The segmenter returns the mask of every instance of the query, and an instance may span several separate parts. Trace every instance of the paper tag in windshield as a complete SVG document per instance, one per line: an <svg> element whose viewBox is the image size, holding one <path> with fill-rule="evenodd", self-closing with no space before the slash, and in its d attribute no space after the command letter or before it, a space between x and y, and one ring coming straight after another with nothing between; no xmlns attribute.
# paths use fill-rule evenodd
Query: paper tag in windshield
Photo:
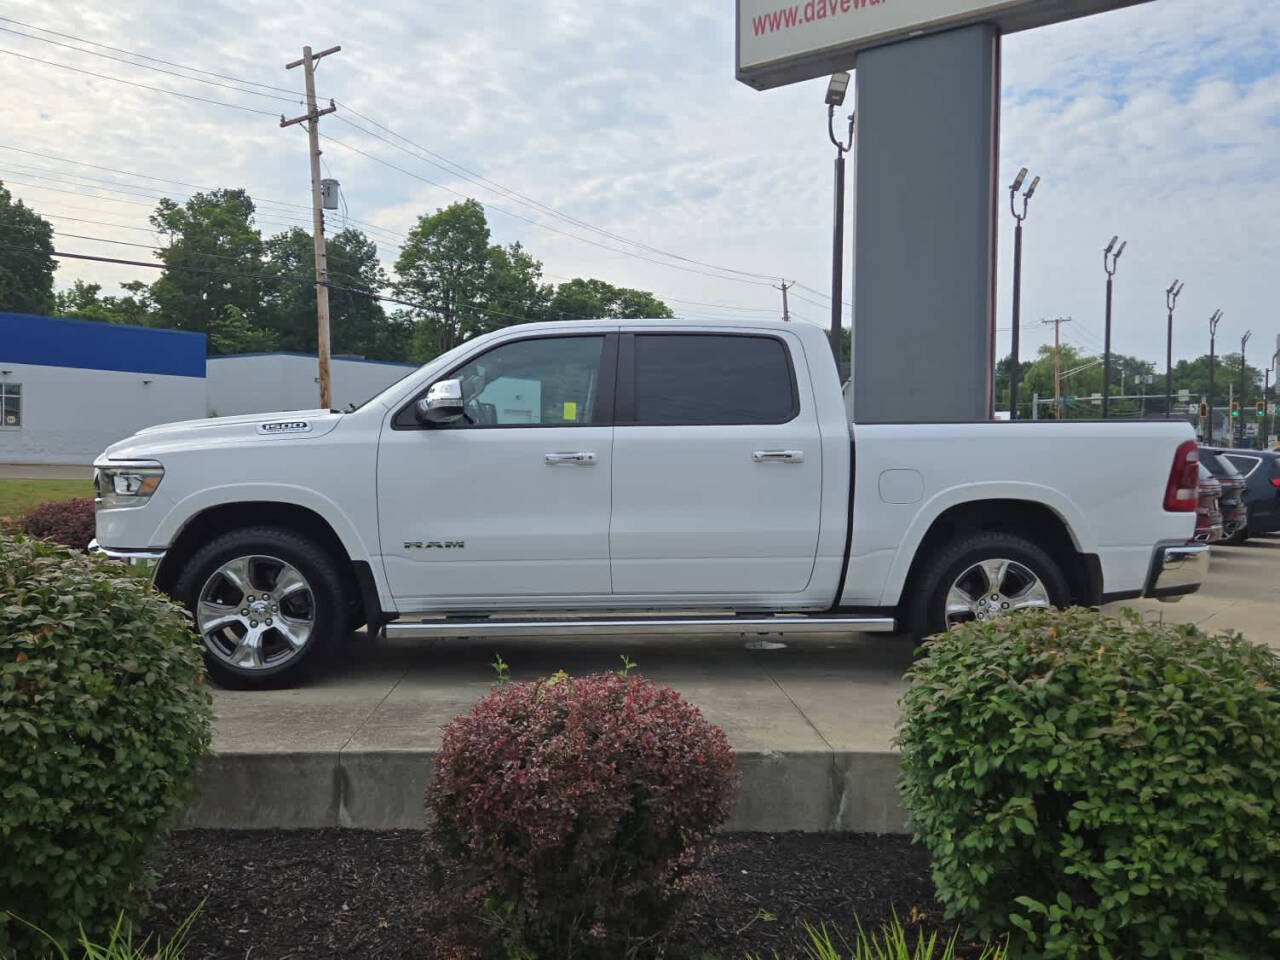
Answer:
<svg viewBox="0 0 1280 960"><path fill-rule="evenodd" d="M572 401L565 401L563 404L563 420L568 421L577 421L577 403Z"/></svg>

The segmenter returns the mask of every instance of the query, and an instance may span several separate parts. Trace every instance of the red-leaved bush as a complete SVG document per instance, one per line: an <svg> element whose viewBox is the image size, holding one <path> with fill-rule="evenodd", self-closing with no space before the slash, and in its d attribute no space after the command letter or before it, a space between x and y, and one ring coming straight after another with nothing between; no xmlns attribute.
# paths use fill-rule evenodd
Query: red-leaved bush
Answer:
<svg viewBox="0 0 1280 960"><path fill-rule="evenodd" d="M426 799L429 873L453 937L469 946L472 955L529 958L624 958L650 953L671 925L683 897L698 883L697 865L712 831L727 818L735 789L734 756L725 734L675 691L639 677L609 673L576 678L560 673L539 682L503 685L446 726Z"/></svg>
<svg viewBox="0 0 1280 960"><path fill-rule="evenodd" d="M69 500L48 502L34 507L20 518L17 525L20 531L28 536L49 540L83 552L95 535L94 502L89 499L71 499Z"/></svg>

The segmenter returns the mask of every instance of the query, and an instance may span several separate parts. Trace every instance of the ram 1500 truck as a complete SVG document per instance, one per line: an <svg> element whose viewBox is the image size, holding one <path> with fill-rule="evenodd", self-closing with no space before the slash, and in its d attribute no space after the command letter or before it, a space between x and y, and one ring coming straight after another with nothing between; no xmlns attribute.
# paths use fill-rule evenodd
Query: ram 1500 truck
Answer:
<svg viewBox="0 0 1280 960"><path fill-rule="evenodd" d="M403 637L549 634L876 631L925 635L1019 610L1142 596L1173 597L1196 590L1208 563L1207 547L1193 544L1199 463L1191 427L1181 422L1045 422L851 425L824 332L805 324L612 320L512 326L474 339L442 355L349 412L318 410L216 418L151 427L108 448L96 462L97 514L95 550L153 568L157 585L191 609L212 676L238 686L287 682L314 663L322 649L358 627Z"/></svg>

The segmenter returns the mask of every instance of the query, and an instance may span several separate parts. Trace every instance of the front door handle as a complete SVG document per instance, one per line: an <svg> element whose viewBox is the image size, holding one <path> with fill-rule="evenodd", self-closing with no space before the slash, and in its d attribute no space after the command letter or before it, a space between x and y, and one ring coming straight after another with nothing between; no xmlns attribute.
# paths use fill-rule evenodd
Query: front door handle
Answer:
<svg viewBox="0 0 1280 960"><path fill-rule="evenodd" d="M786 463L802 463L804 459L804 452L799 450L755 450L752 455L753 463L769 463L773 462Z"/></svg>
<svg viewBox="0 0 1280 960"><path fill-rule="evenodd" d="M555 453L547 453L544 458L547 465L553 465L569 464L585 466L594 465L597 461L597 455L593 452L557 452Z"/></svg>

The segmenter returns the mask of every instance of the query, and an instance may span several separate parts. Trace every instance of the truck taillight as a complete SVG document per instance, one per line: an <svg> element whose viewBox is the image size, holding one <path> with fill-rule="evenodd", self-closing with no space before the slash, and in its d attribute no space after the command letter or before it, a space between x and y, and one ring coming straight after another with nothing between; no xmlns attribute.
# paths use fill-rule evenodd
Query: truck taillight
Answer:
<svg viewBox="0 0 1280 960"><path fill-rule="evenodd" d="M1178 447L1174 457L1169 476L1164 499L1164 510L1174 512L1192 512L1196 510L1198 497L1199 473L1199 462L1198 451L1195 441L1187 440Z"/></svg>

